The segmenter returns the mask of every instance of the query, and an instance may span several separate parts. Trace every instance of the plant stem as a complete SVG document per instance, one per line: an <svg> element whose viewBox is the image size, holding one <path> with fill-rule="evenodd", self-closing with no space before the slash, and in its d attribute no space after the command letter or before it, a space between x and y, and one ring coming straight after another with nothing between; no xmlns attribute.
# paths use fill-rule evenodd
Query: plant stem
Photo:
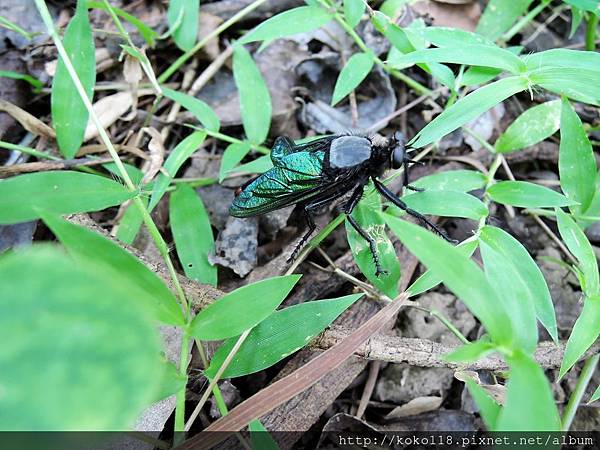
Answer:
<svg viewBox="0 0 600 450"><path fill-rule="evenodd" d="M43 159L48 159L60 162L61 158L48 154L49 153L39 151L32 148L10 143L0 140L0 148L4 148L8 150L18 151L22 153L28 154L35 157Z"/></svg>
<svg viewBox="0 0 600 450"><path fill-rule="evenodd" d="M176 445L182 442L184 437L185 421L185 396L186 388L185 386L176 393L176 403L174 427L174 444ZM189 346L190 337L188 334L189 327L185 327L181 343L181 349L179 369L180 374L186 377L187 373Z"/></svg>
<svg viewBox="0 0 600 450"><path fill-rule="evenodd" d="M513 27L503 34L500 40L505 43L511 39L539 14L548 6L550 2L543 0L534 8L528 13L519 20Z"/></svg>
<svg viewBox="0 0 600 450"><path fill-rule="evenodd" d="M586 360L578 379L574 392L573 392L563 413L562 424L562 431L567 433L572 423L579 405L587 387L595 371L599 361L600 355L596 354Z"/></svg>
<svg viewBox="0 0 600 450"><path fill-rule="evenodd" d="M411 304L411 302L407 302L405 306L414 308L426 313L434 317L440 321L444 325L464 344L469 344L470 342L460 331L457 327L452 324L442 313L435 309L431 310L420 305L416 304Z"/></svg>
<svg viewBox="0 0 600 450"><path fill-rule="evenodd" d="M595 41L596 37L596 33L599 21L599 16L590 12L589 17L587 22L586 37L586 50L591 51L595 51L596 43Z"/></svg>
<svg viewBox="0 0 600 450"><path fill-rule="evenodd" d="M215 37L237 22L246 15L263 4L266 0L255 0L254 2L242 9L229 19L223 23L213 31L196 43L194 47L183 54L162 73L158 78L158 83L164 83L171 76L188 60L208 42Z"/></svg>

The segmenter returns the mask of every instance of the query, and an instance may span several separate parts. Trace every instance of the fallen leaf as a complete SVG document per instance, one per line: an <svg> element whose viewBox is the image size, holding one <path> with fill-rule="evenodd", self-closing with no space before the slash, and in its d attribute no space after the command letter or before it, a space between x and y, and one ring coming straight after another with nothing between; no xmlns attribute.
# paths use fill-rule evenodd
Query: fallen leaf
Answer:
<svg viewBox="0 0 600 450"><path fill-rule="evenodd" d="M0 111L4 111L10 115L16 120L28 131L36 135L52 138L56 137L54 130L43 122L26 111L11 103L4 100L0 100Z"/></svg>

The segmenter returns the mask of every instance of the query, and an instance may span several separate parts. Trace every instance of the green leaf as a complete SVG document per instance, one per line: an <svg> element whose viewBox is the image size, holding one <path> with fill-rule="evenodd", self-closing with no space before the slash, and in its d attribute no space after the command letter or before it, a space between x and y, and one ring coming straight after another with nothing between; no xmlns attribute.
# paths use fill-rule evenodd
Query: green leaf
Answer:
<svg viewBox="0 0 600 450"><path fill-rule="evenodd" d="M600 399L600 387L599 385L592 395L589 401L588 400L588 404Z"/></svg>
<svg viewBox="0 0 600 450"><path fill-rule="evenodd" d="M132 302L126 287L95 265L93 261L73 261L57 248L49 246L35 246L16 253L8 254L0 258L0 338L5 344L0 347L0 383L2 390L0 401L0 430L68 430L130 430L141 411L157 396L161 378L149 375L161 372L161 343L153 322L137 302Z"/></svg>
<svg viewBox="0 0 600 450"><path fill-rule="evenodd" d="M215 247L212 229L208 214L201 199L193 188L184 183L179 183L176 190L172 194L170 200L170 224L177 252L181 265L187 277L196 281L217 286L217 267L211 264L208 259L208 255L214 252Z"/></svg>
<svg viewBox="0 0 600 450"><path fill-rule="evenodd" d="M133 205L130 205L126 210L118 225L116 236L120 241L126 244L132 245L140 229L143 222L143 216L139 209ZM144 197L140 198L144 204L144 207L148 208L148 199Z"/></svg>
<svg viewBox="0 0 600 450"><path fill-rule="evenodd" d="M563 240L571 253L575 256L579 263L579 267L584 276L585 284L581 289L589 296L595 296L600 295L600 284L597 260L593 248L585 235L581 229L568 214L557 208L555 211L558 223L559 232Z"/></svg>
<svg viewBox="0 0 600 450"><path fill-rule="evenodd" d="M449 47L433 48L414 51L406 54L396 60L394 66L398 68L404 68L417 63L448 63L472 65L490 67L505 70L514 74L526 71L526 65L520 58L509 51L498 47L487 45L464 45L459 47Z"/></svg>
<svg viewBox="0 0 600 450"><path fill-rule="evenodd" d="M475 91L458 101L443 112L421 130L409 144L414 148L420 148L436 141L472 120L507 98L528 88L528 81L521 77L508 77L485 86Z"/></svg>
<svg viewBox="0 0 600 450"><path fill-rule="evenodd" d="M402 197L402 200L408 207L426 215L434 215L446 217L458 217L478 220L488 215L488 209L482 201L472 195L457 191L445 190L427 190L427 191L409 194ZM403 213L397 208L393 206L393 213L396 215Z"/></svg>
<svg viewBox="0 0 600 450"><path fill-rule="evenodd" d="M600 171L596 173L594 185L594 196L590 205L583 213L583 215L591 217L600 217ZM587 219L581 219L577 216L578 223L585 229L595 222Z"/></svg>
<svg viewBox="0 0 600 450"><path fill-rule="evenodd" d="M567 49L565 48L557 48L527 55L523 57L528 69L534 71L541 69L554 68L577 69L582 69L592 71L599 71L600 63L600 55L596 52Z"/></svg>
<svg viewBox="0 0 600 450"><path fill-rule="evenodd" d="M255 419L248 424L250 435L252 449L271 450L280 450L277 443L258 419Z"/></svg>
<svg viewBox="0 0 600 450"><path fill-rule="evenodd" d="M135 27L149 46L153 47L157 38L159 37L159 34L136 17L117 7L110 5L110 7L114 12L118 16L125 20ZM108 11L107 7L103 2L97 1L88 1L87 8L99 9Z"/></svg>
<svg viewBox="0 0 600 450"><path fill-rule="evenodd" d="M482 35L457 28L445 27L426 27L416 30L411 28L411 33L416 33L421 35L426 40L438 47L455 47L469 45L483 45L496 46L492 40L486 38Z"/></svg>
<svg viewBox="0 0 600 450"><path fill-rule="evenodd" d="M568 100L563 98L560 128L561 128L561 135L559 155L559 170L561 187L566 196L579 204L575 209L579 211L585 211L590 205L595 193L595 180L597 168L592 146L587 136L580 119Z"/></svg>
<svg viewBox="0 0 600 450"><path fill-rule="evenodd" d="M34 92L39 92L43 86L42 82L36 78L30 75L17 72L14 71L0 70L0 77L10 78L13 79L26 81L28 83L34 88Z"/></svg>
<svg viewBox="0 0 600 450"><path fill-rule="evenodd" d="M218 132L220 128L220 123L218 118L212 108L208 104L197 98L182 92L176 91L166 87L161 86L164 95L179 104L184 108L191 112L205 128L211 131Z"/></svg>
<svg viewBox="0 0 600 450"><path fill-rule="evenodd" d="M560 100L554 100L531 107L519 116L496 141L495 146L496 151L500 153L509 153L535 144L544 140L552 135L559 129L561 121L561 105Z"/></svg>
<svg viewBox="0 0 600 450"><path fill-rule="evenodd" d="M486 182L486 178L481 172L469 170L450 170L421 177L410 185L427 190L432 190L441 191L446 190L462 192L469 192L474 190L483 188Z"/></svg>
<svg viewBox="0 0 600 450"><path fill-rule="evenodd" d="M370 54L364 53L356 53L348 60L345 66L340 73L336 82L331 102L332 107L336 104L357 87L367 76L370 72L374 64L374 59Z"/></svg>
<svg viewBox="0 0 600 450"><path fill-rule="evenodd" d="M247 155L251 148L249 143L244 142L240 143L234 143L230 144L225 150L222 157L221 162L219 173L219 182L222 182L228 173L228 172L233 171L234 167Z"/></svg>
<svg viewBox="0 0 600 450"><path fill-rule="evenodd" d="M243 44L255 41L267 40L271 40L295 34L308 32L319 28L327 23L333 18L333 14L324 8L316 6L303 6L282 12L261 23L253 30L241 38L238 43Z"/></svg>
<svg viewBox="0 0 600 450"><path fill-rule="evenodd" d="M436 286L443 280L430 270L427 270L407 289L411 297L422 293ZM464 241L455 247L460 253L467 257L471 257L479 245L477 240L471 240L469 241Z"/></svg>
<svg viewBox="0 0 600 450"><path fill-rule="evenodd" d="M286 297L300 278L300 275L289 275L270 278L241 287L224 296L200 312L193 320L191 326L191 334L195 337L202 340L219 340L238 335L242 332L253 327L261 322L273 312Z"/></svg>
<svg viewBox="0 0 600 450"><path fill-rule="evenodd" d="M255 144L261 144L267 137L270 126L272 110L270 95L264 80L259 70L250 54L242 45L234 47L233 60L233 70L235 82L239 92L240 98L240 107L242 120L245 133L249 140Z"/></svg>
<svg viewBox="0 0 600 450"><path fill-rule="evenodd" d="M597 106L600 106L600 69L592 70L581 68L561 68L554 68L542 69L531 72L529 76L530 80L541 87L557 94L566 96L574 100L579 101Z"/></svg>
<svg viewBox="0 0 600 450"><path fill-rule="evenodd" d="M380 214L381 210L381 196L377 195L366 196L355 208L352 216L375 241L382 268L388 273L375 276L376 269L368 242L362 237L358 233L346 219L345 224L346 234L355 262L367 279L372 285L392 299L398 295L397 287L401 272L400 265L394 247L385 231L385 223Z"/></svg>
<svg viewBox="0 0 600 450"><path fill-rule="evenodd" d="M196 43L198 32L200 0L169 0L169 5L167 13L167 17L170 29L173 30L172 35L175 42L180 49L184 51L188 51L192 49Z"/></svg>
<svg viewBox="0 0 600 450"><path fill-rule="evenodd" d="M160 385L160 391L155 398L154 401L159 401L175 394L186 387L188 377L181 374L176 366L171 361L163 361L163 366L162 370L163 374Z"/></svg>
<svg viewBox="0 0 600 450"><path fill-rule="evenodd" d="M443 281L447 288L463 301L470 310L482 323L491 337L493 342L500 345L510 343L514 334L509 317L502 304L498 299L495 291L479 267L459 250L432 233L417 225L396 218L386 214L385 219L389 227L399 238L407 249L412 253L439 278Z"/></svg>
<svg viewBox="0 0 600 450"><path fill-rule="evenodd" d="M202 144L206 137L206 133L202 131L196 131L188 136L175 147L165 162L163 168L166 173L161 172L155 180L151 198L149 204L149 210L154 209L166 191L167 188L179 169L187 160Z"/></svg>
<svg viewBox="0 0 600 450"><path fill-rule="evenodd" d="M580 9L594 13L596 15L600 16L600 3L596 0L563 0L564 2L569 4Z"/></svg>
<svg viewBox="0 0 600 450"><path fill-rule="evenodd" d="M82 143L88 120L88 112L68 72L63 60L59 57L52 86L51 99L51 112L53 125L60 151L67 160L74 157ZM78 0L76 12L66 29L63 39L63 44L88 97L91 102L96 76L95 49L92 30L89 23L87 7L84 0Z"/></svg>
<svg viewBox="0 0 600 450"><path fill-rule="evenodd" d="M501 254L515 267L518 277L522 279L527 289L521 301L528 302L534 305L537 318L547 330L554 341L558 342L557 326L554 308L548 287L541 271L523 245L511 235L499 228L488 226L484 226L480 233L480 239L497 252Z"/></svg>
<svg viewBox="0 0 600 450"><path fill-rule="evenodd" d="M498 296L506 311L510 311L510 317L514 334L513 346L530 354L535 350L538 339L538 332L533 299L523 276L518 272L518 268L513 262L508 255L499 251L487 244L485 240L481 240L479 246L481 255L484 265L486 276L491 286L495 286L502 294Z"/></svg>
<svg viewBox="0 0 600 450"><path fill-rule="evenodd" d="M51 171L27 174L0 181L0 224L10 224L28 221L40 217L40 210L60 214L70 214L80 212L103 210L108 207L117 205L133 197L135 193L129 191L121 184L110 179L95 175L71 171Z"/></svg>
<svg viewBox="0 0 600 450"><path fill-rule="evenodd" d="M507 361L511 369L507 390L505 405L498 418L495 431L525 431L529 432L536 431L560 431L560 421L550 385L543 371L532 357L516 349L511 356L507 356Z"/></svg>
<svg viewBox="0 0 600 450"><path fill-rule="evenodd" d="M559 374L559 379L563 377L583 355L597 339L600 334L600 296L593 296L588 298L584 302L583 309L574 326L566 346L564 355Z"/></svg>
<svg viewBox="0 0 600 450"><path fill-rule="evenodd" d="M223 374L224 378L243 376L267 368L304 347L318 334L328 326L345 310L364 294L354 294L335 299L312 301L286 308L275 312L252 329L250 333ZM237 336L226 341L217 351L213 357L209 367L206 371L208 378L214 376L237 341Z"/></svg>
<svg viewBox="0 0 600 450"><path fill-rule="evenodd" d="M455 362L472 362L484 357L497 350L495 348L490 342L480 340L463 345L445 356L444 357L445 360Z"/></svg>
<svg viewBox="0 0 600 450"><path fill-rule="evenodd" d="M131 294L128 300L138 302L158 320L168 324L181 325L185 323L181 309L174 295L157 275L145 266L142 262L113 242L99 234L88 229L68 222L50 214L43 214L43 220L65 247L73 259L83 264L87 261L93 261L96 266L110 275L112 280L117 281Z"/></svg>
<svg viewBox="0 0 600 450"><path fill-rule="evenodd" d="M487 191L491 199L499 203L509 205L526 208L540 208L545 207L568 206L576 203L569 199L563 195L546 187L538 185L533 183L521 181L501 181L489 187Z"/></svg>
<svg viewBox="0 0 600 450"><path fill-rule="evenodd" d="M466 379L465 383L479 410L479 412L488 430L494 430L501 410L500 405L478 384L474 380Z"/></svg>
<svg viewBox="0 0 600 450"><path fill-rule="evenodd" d="M344 0L343 7L344 5L344 15L349 25L353 28L360 22L361 18L364 13L366 7L366 3L362 0Z"/></svg>
<svg viewBox="0 0 600 450"><path fill-rule="evenodd" d="M575 6L571 6L571 27L568 39L572 39L572 38L576 32L579 27L584 16L583 11L579 8Z"/></svg>
<svg viewBox="0 0 600 450"><path fill-rule="evenodd" d="M533 0L490 0L487 5L477 25L476 32L481 34L491 40L495 40L503 35L503 33L509 30L519 17L525 13Z"/></svg>
<svg viewBox="0 0 600 450"><path fill-rule="evenodd" d="M503 70L486 67L476 66L470 66L463 74L461 80L461 86L468 86L481 85L486 83L492 80L498 76Z"/></svg>
<svg viewBox="0 0 600 450"><path fill-rule="evenodd" d="M130 164L122 163L124 168L134 185L139 186L145 174L138 168ZM109 172L122 180L121 174L119 169L116 164L111 162L112 163L106 163L102 165L103 168L109 171Z"/></svg>

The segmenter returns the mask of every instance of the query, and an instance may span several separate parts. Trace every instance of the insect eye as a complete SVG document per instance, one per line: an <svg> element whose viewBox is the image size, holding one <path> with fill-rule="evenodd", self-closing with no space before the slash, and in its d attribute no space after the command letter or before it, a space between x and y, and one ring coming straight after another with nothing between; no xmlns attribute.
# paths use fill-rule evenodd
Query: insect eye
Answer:
<svg viewBox="0 0 600 450"><path fill-rule="evenodd" d="M392 168L395 169L399 169L403 165L405 158L405 149L403 143L398 143L395 147L393 151L392 158Z"/></svg>

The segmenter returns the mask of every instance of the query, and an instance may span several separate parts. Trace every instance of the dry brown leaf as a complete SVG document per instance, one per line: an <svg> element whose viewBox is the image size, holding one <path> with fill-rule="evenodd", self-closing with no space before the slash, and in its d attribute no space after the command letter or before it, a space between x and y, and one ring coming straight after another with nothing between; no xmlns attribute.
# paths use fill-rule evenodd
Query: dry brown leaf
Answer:
<svg viewBox="0 0 600 450"><path fill-rule="evenodd" d="M481 15L481 8L477 2L471 2L467 4L449 4L450 2L439 3L431 0L422 0L411 4L411 8L421 16L428 16L433 19L433 25L438 26L446 26L463 29L469 31L474 31Z"/></svg>
<svg viewBox="0 0 600 450"><path fill-rule="evenodd" d="M115 122L131 108L132 104L131 92L120 92L105 97L94 103L93 108L101 123L104 128L111 126ZM97 136L98 132L94 123L90 120L87 125L84 136L84 141L87 141ZM150 89L146 89L138 91L138 96L150 95L154 92Z"/></svg>
<svg viewBox="0 0 600 450"><path fill-rule="evenodd" d="M506 387L502 385L498 384L485 384L481 381L478 373L474 371L456 371L453 376L460 381L464 382L468 379L472 380L484 389L494 400L494 401L500 405L504 405L506 394Z"/></svg>
<svg viewBox="0 0 600 450"><path fill-rule="evenodd" d="M50 127L40 120L26 111L15 105L7 101L0 99L0 111L4 111L11 116L23 126L28 131L36 135L55 139L55 131Z"/></svg>
<svg viewBox="0 0 600 450"><path fill-rule="evenodd" d="M143 75L141 65L139 60L128 54L126 54L123 66L123 75L125 80L129 85L132 105L131 110L132 108L131 114L127 116L124 120L133 120L136 116L136 112L138 100L138 87Z"/></svg>
<svg viewBox="0 0 600 450"><path fill-rule="evenodd" d="M405 404L397 407L387 414L386 419L398 418L412 416L427 412L436 410L441 406L443 399L437 396L426 396L420 397L411 400Z"/></svg>
<svg viewBox="0 0 600 450"><path fill-rule="evenodd" d="M146 127L141 130L151 136L151 139L148 145L148 147L150 154L150 159L144 174L141 184L143 185L152 181L162 166L164 159L165 152L162 135L154 128L150 127Z"/></svg>

